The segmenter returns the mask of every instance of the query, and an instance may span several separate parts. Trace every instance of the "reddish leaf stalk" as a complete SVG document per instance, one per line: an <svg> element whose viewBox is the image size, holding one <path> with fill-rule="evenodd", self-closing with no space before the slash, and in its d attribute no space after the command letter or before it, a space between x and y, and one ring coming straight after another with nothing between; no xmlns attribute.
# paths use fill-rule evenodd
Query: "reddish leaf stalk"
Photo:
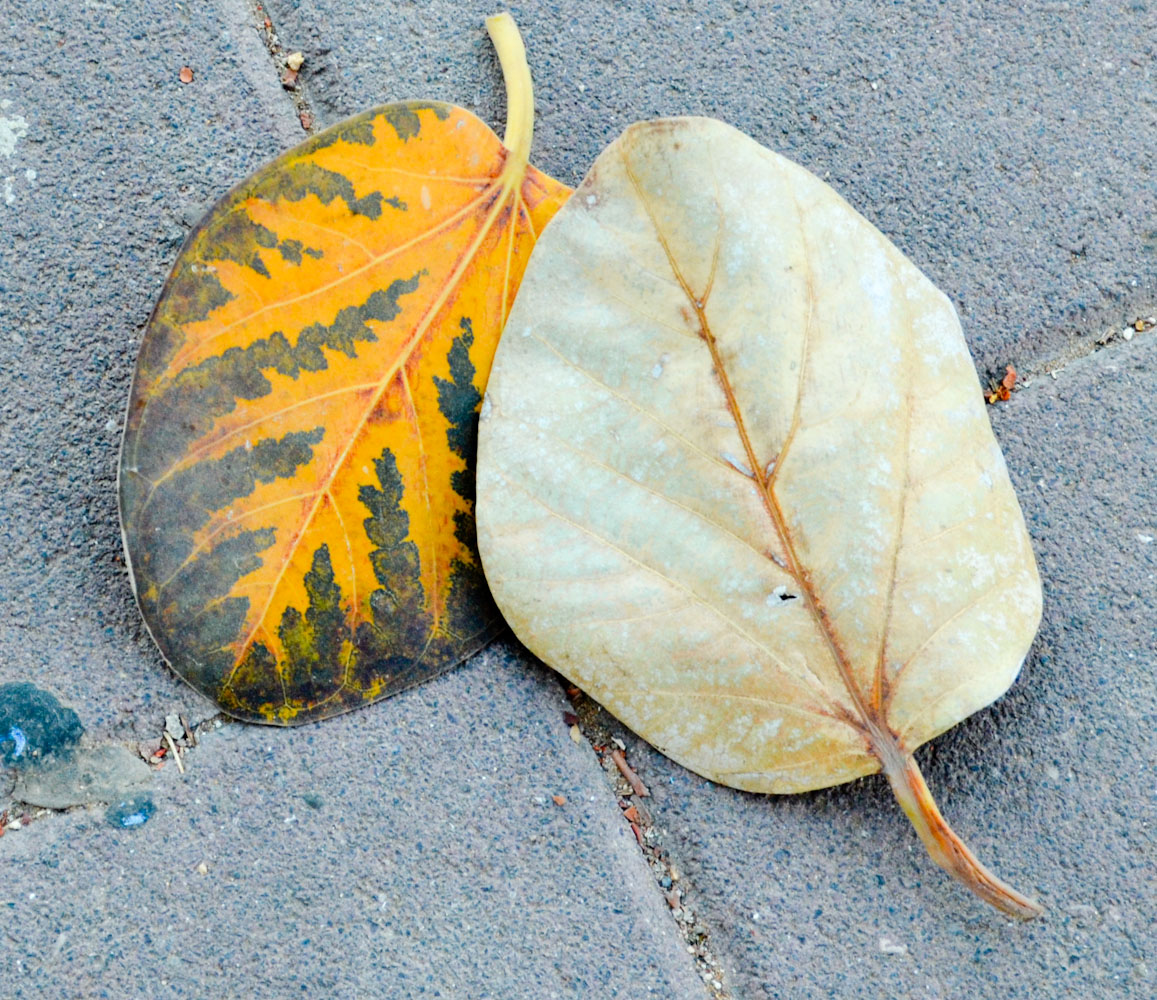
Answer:
<svg viewBox="0 0 1157 1000"><path fill-rule="evenodd" d="M1021 919L1031 919L1043 913L1043 907L1006 884L981 863L953 831L941 814L912 755L892 740L883 745L875 747L896 798L934 861L978 896L1007 915Z"/></svg>

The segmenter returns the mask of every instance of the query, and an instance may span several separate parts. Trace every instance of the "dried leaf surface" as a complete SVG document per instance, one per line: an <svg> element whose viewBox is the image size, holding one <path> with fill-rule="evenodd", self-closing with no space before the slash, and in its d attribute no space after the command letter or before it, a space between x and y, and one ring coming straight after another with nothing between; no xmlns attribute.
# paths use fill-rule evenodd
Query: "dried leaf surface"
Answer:
<svg viewBox="0 0 1157 1000"><path fill-rule="evenodd" d="M137 596L150 630L174 669L237 717L294 724L344 711L441 672L484 644L502 626L481 576L473 528L473 463L478 407L498 337L532 245L569 191L510 151L484 123L461 108L436 102L382 106L333 127L264 168L222 198L184 248L146 331L130 401L120 480L123 526Z"/></svg>
<svg viewBox="0 0 1157 1000"><path fill-rule="evenodd" d="M814 176L721 123L700 118L636 124L607 149L538 245L499 349L483 409L479 459L479 544L496 603L524 643L662 751L705 777L753 791L798 793L884 769L903 784L911 750L998 697L1014 680L1040 619L1040 587L1031 547L954 310L945 297L873 227Z"/></svg>

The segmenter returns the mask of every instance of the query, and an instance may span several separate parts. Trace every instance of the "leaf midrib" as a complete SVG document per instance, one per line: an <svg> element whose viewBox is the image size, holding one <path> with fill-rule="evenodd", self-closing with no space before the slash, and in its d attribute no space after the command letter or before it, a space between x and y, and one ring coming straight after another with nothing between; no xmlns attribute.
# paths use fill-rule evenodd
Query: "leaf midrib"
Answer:
<svg viewBox="0 0 1157 1000"><path fill-rule="evenodd" d="M509 171L505 170L493 184L500 191L484 222L467 248L459 256L442 289L428 307L410 337L400 350L394 363L380 381L343 449L333 462L327 475L319 481L315 502L295 533L286 551L277 575L270 585L265 603L245 638L238 643L236 660L223 685L231 683L255 637L262 628L280 584L305 531L315 516L322 497L327 493L339 470L344 466L355 443L360 439L369 417L389 385L428 331L430 325L454 292L482 244L513 195L511 226L517 226L522 204L520 180L509 176ZM355 606L350 611L356 623L360 610ZM429 630L431 639L438 625L436 621Z"/></svg>
<svg viewBox="0 0 1157 1000"><path fill-rule="evenodd" d="M833 713L863 737L870 752L879 757L881 747L895 745L895 738L882 715L865 697L854 677L849 659L823 602L816 591L810 575L803 566L772 485L778 472L782 468L799 420L807 345L811 324L805 328L804 357L801 361L800 382L791 429L775 459L773 471L768 476L755 471L763 468L757 457L733 388L706 314L707 299L713 283L722 237L717 233L710 276L706 291L698 296L689 284L672 251L644 189L632 168L625 143L621 151L623 167L648 218L669 265L699 324L699 334L709 350L714 370L752 472L750 476L786 556L787 571L798 583L805 601L833 658L844 686L856 710L856 716L845 714L838 703L831 705ZM805 253L804 266L808 270L809 320L814 310L815 294L810 272L810 260ZM799 228L803 233L802 214Z"/></svg>

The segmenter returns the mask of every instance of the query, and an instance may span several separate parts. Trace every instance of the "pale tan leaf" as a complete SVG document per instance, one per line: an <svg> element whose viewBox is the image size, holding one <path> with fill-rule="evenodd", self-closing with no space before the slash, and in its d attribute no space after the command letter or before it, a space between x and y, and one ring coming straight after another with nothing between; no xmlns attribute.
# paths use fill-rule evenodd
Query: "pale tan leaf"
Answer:
<svg viewBox="0 0 1157 1000"><path fill-rule="evenodd" d="M726 125L708 119L678 119L635 125L601 155L583 184L541 237L500 343L483 408L478 469L478 537L486 575L503 614L527 646L671 757L708 778L753 791L798 793L884 769L933 855L998 905L1026 916L1036 907L985 873L942 821L911 759L911 750L995 699L1012 684L1036 630L1042 597L1032 550L954 310L922 273L823 182Z"/></svg>

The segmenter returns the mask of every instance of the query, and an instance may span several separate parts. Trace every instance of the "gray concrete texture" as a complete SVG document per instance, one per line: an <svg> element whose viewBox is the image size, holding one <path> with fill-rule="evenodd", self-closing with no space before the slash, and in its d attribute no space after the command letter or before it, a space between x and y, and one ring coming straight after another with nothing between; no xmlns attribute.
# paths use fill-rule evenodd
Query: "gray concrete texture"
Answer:
<svg viewBox="0 0 1157 1000"><path fill-rule="evenodd" d="M919 754L947 817L986 863L1050 907L1041 921L1017 926L986 910L932 867L879 779L795 798L758 798L707 783L621 733L653 796L648 805L735 997L1134 997L1157 994L1153 833L1157 731L1154 688L1157 506L1157 341L1146 331L1125 342L1120 329L1157 309L1157 187L1151 174L1157 110L1157 8L1147 3L570 3L515 6L538 89L535 164L574 185L604 145L633 120L682 113L719 116L822 176L912 257L956 303L982 375L1013 362L1032 382L992 412L1039 556L1047 603L1041 634L1014 691ZM96 806L42 816L0 837L0 996L697 997L707 995L591 751L568 739L557 679L513 644L503 644L426 687L343 718L289 732L212 722L180 775L169 763L154 777L155 816L137 829L112 828ZM168 713L206 721L216 711L164 668L133 607L120 551L114 484L122 410L143 325L190 224L235 181L305 136L247 2L76 4L0 0L0 684L32 680L78 712L89 744L157 742ZM502 130L502 80L481 25L493 8L479 3L275 2L266 10L286 51L304 51L303 95L320 126L389 99L426 97L458 102Z"/></svg>
<svg viewBox="0 0 1157 1000"><path fill-rule="evenodd" d="M625 996L699 1000L703 995L675 927L587 747L574 744L561 720L566 699L546 672L528 672L509 654L494 649L463 670L397 697L389 719L368 710L293 732L228 724L203 736L183 775L167 766L155 782L156 815L141 829L117 830L102 821L100 811L73 810L3 837L7 960L0 969L3 996L278 998L303 995L350 1000L369 997L471 998Z"/></svg>
<svg viewBox="0 0 1157 1000"><path fill-rule="evenodd" d="M1036 547L1046 600L1043 625L1021 680L997 705L957 726L916 755L946 817L987 865L1049 907L1043 919L1020 927L986 913L931 866L880 776L812 795L772 800L719 788L638 745L631 756L655 790L657 820L672 833L669 845L701 895L717 951L740 996L873 997L1153 997L1157 992L1153 966L1156 900L1157 687L1154 683L1157 588L1157 419L1157 337L1075 361L1053 378L1036 378L993 415Z"/></svg>

